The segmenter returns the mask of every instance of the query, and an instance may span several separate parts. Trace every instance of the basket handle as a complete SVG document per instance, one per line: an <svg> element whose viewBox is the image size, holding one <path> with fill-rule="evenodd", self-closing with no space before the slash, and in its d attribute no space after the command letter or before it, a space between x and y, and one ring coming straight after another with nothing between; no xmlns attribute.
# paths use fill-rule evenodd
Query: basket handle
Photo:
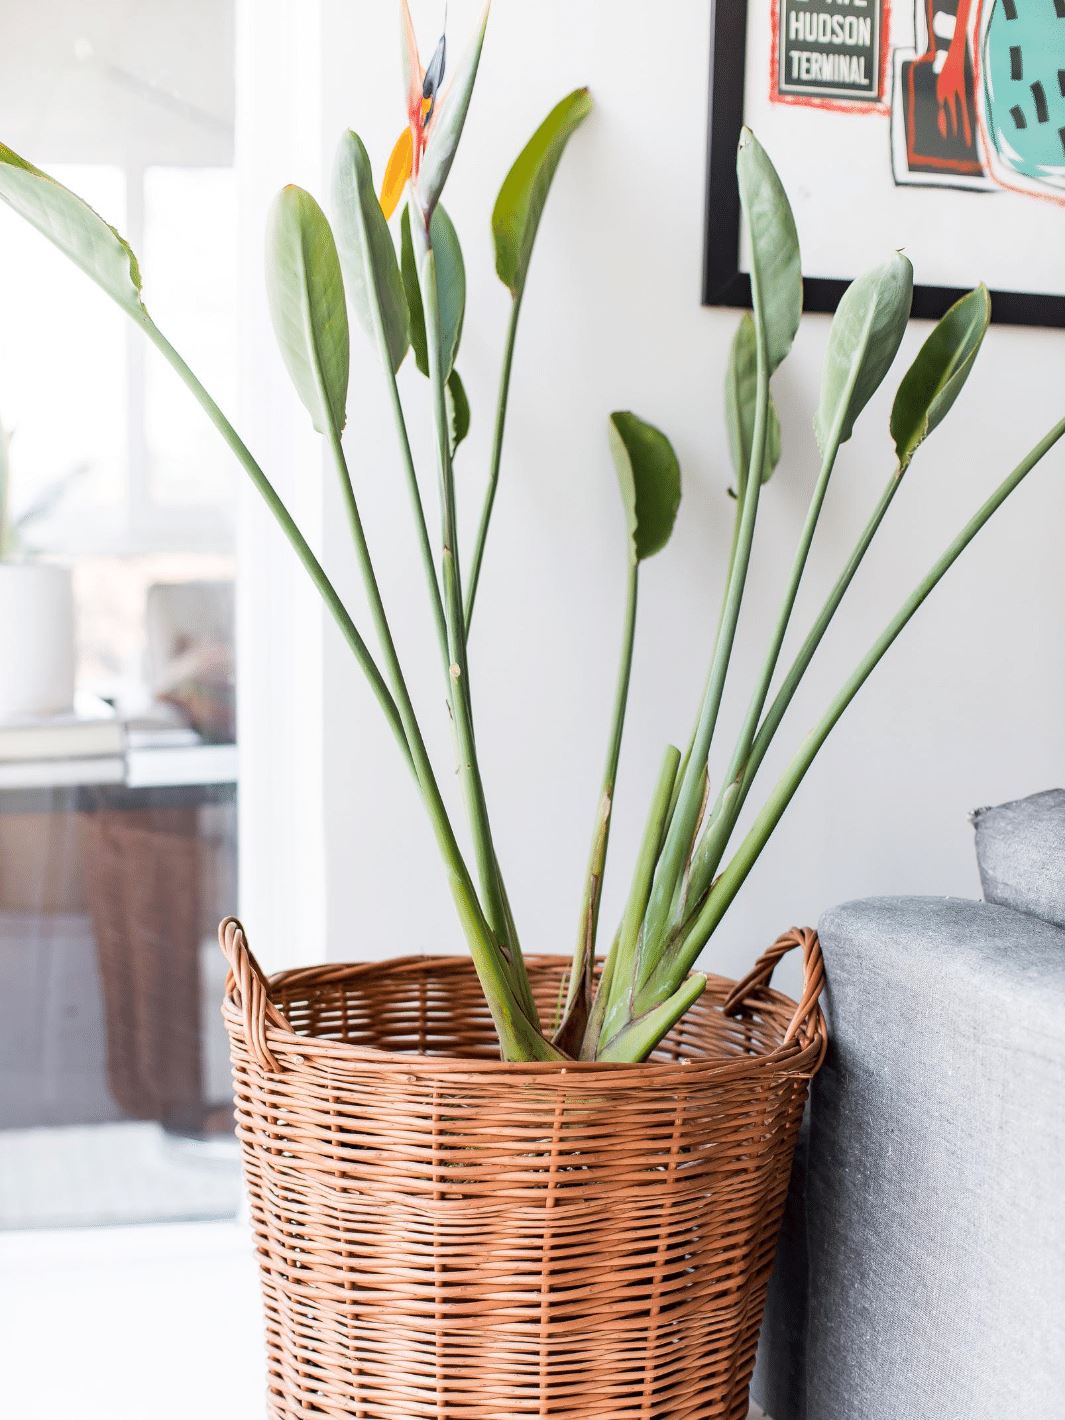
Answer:
<svg viewBox="0 0 1065 1420"><path fill-rule="evenodd" d="M797 947L802 947L804 963L804 989L793 1018L784 1037L783 1045L790 1043L802 1028L808 1024L815 1015L825 982L824 963L818 935L814 928L805 927L791 929L779 937L759 958L751 972L732 989L723 1007L726 1014L735 1014L745 1005L750 994L757 988L765 988L769 986L775 967L784 956Z"/></svg>
<svg viewBox="0 0 1065 1420"><path fill-rule="evenodd" d="M218 931L219 945L230 967L226 985L226 993L242 1011L245 1040L262 1069L274 1073L280 1072L281 1067L266 1041L266 1022L295 1036L290 1024L270 999L267 980L251 950L242 923L231 915L220 923Z"/></svg>

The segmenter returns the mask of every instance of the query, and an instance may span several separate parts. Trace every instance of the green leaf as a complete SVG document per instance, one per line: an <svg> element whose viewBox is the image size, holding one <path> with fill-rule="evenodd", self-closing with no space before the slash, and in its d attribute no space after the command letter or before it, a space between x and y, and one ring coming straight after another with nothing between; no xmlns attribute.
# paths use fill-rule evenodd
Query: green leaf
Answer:
<svg viewBox="0 0 1065 1420"><path fill-rule="evenodd" d="M669 542L680 501L680 467L674 451L668 439L661 431L629 412L618 411L611 414L609 422L610 445L618 476L627 519L633 561L639 562L661 550Z"/></svg>
<svg viewBox="0 0 1065 1420"><path fill-rule="evenodd" d="M726 425L735 478L734 496L742 497L751 458L755 417L757 382L757 358L756 335L753 319L749 313L743 316L732 344L726 379ZM775 406L770 396L766 443L762 474L763 485L772 475L781 455L781 429Z"/></svg>
<svg viewBox="0 0 1065 1420"><path fill-rule="evenodd" d="M575 90L554 107L521 151L502 184L491 216L497 274L515 298L519 296L525 284L534 243L542 214L559 161L572 134L591 111L592 100L587 87Z"/></svg>
<svg viewBox="0 0 1065 1420"><path fill-rule="evenodd" d="M907 468L917 449L951 409L969 375L987 330L991 315L990 297L986 286L982 284L954 303L933 329L901 382L893 406L890 424L901 472Z"/></svg>
<svg viewBox="0 0 1065 1420"><path fill-rule="evenodd" d="M281 190L272 208L268 224L266 274L270 312L286 368L319 433L343 430L349 374L349 336L343 281L335 242L325 214L310 194L294 185Z"/></svg>
<svg viewBox="0 0 1065 1420"><path fill-rule="evenodd" d="M139 316L146 315L141 297L141 276L137 259L126 241L85 202L59 183L0 143L0 198L45 236L126 311Z"/></svg>
<svg viewBox="0 0 1065 1420"><path fill-rule="evenodd" d="M792 210L780 179L768 156L749 129L743 128L736 159L739 190L751 245L751 280L755 318L764 331L768 375L772 375L788 354L798 327L802 306L802 282L799 244Z"/></svg>
<svg viewBox="0 0 1065 1420"><path fill-rule="evenodd" d="M445 210L438 205L431 218L430 239L435 259L441 330L441 356L446 378L452 371L459 346L464 318L466 287L464 262L456 231ZM401 271L410 319L410 339L418 369L427 376L429 371L424 319L416 258L411 233L409 207L404 207L401 220Z"/></svg>
<svg viewBox="0 0 1065 1420"><path fill-rule="evenodd" d="M489 14L491 0L486 0L477 31L454 72L451 82L438 100L427 143L415 184L417 200L424 211L431 215L437 205L452 164L468 111L478 67Z"/></svg>
<svg viewBox="0 0 1065 1420"><path fill-rule="evenodd" d="M376 341L381 335L393 373L399 369L410 343L408 309L394 244L375 190L370 161L362 140L350 129L341 138L334 165L332 195L338 249L342 265L348 299L365 332Z"/></svg>
<svg viewBox="0 0 1065 1420"><path fill-rule="evenodd" d="M895 358L907 326L912 301L913 269L908 259L897 251L888 261L857 278L844 292L832 321L825 360L819 406L814 419L814 430L823 453L835 436L841 444L850 438L855 420L879 386Z"/></svg>
<svg viewBox="0 0 1065 1420"><path fill-rule="evenodd" d="M457 370L452 369L445 387L445 397L447 405L451 444L451 452L453 457L459 445L468 436L470 425L470 408L465 389Z"/></svg>

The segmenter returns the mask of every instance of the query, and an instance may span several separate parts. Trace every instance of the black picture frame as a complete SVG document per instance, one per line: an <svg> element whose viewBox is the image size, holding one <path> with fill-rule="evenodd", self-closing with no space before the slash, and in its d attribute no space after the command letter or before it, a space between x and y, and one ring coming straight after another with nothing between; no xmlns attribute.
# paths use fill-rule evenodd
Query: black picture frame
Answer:
<svg viewBox="0 0 1065 1420"><path fill-rule="evenodd" d="M737 143L744 120L745 76L747 37L747 0L714 0L710 57L702 305L747 308L751 307L750 277L740 269L740 206L735 167ZM995 290L991 291L992 321L1007 324L1065 328L1065 296ZM804 276L804 311L833 313L850 280ZM914 285L912 315L918 318L936 320L965 292L964 288Z"/></svg>

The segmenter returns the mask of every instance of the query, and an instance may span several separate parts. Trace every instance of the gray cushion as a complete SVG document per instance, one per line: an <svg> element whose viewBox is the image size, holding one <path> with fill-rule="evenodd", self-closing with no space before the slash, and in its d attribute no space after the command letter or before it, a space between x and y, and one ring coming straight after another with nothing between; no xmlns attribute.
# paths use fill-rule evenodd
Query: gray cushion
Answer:
<svg viewBox="0 0 1065 1420"><path fill-rule="evenodd" d="M951 899L887 898L846 904L825 914L820 925L828 972L829 1055L813 1090L808 1157L796 1180L771 1299L755 1396L777 1420L987 1420L1065 1413L1065 931L1009 909Z"/></svg>
<svg viewBox="0 0 1065 1420"><path fill-rule="evenodd" d="M1014 908L1065 927L1065 789L1054 789L996 807L977 810L972 816L976 831L976 848L985 900Z"/></svg>

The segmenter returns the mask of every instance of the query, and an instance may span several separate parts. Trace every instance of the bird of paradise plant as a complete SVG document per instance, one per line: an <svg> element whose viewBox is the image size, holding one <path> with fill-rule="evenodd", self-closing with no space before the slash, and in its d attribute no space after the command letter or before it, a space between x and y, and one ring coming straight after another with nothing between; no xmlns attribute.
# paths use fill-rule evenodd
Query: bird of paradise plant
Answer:
<svg viewBox="0 0 1065 1420"><path fill-rule="evenodd" d="M918 451L956 401L976 359L991 313L984 286L962 297L933 329L897 389L889 425L896 459L868 522L782 677L779 662L840 447L895 360L911 311L912 267L898 252L851 284L833 318L814 429L822 463L765 654L738 735L711 779L720 751L719 713L733 653L763 487L780 458L781 434L770 383L791 349L803 306L799 244L789 201L769 158L749 131L740 138L736 174L751 250L752 309L735 332L726 381L725 426L735 472L733 533L705 688L686 749L666 749L619 926L601 968L597 966L598 925L630 677L641 565L670 539L680 500L679 464L666 435L631 412L614 412L607 426L627 523L626 593L617 688L572 969L555 1021L542 1020L534 1001L492 831L475 738L469 636L500 471L515 337L534 244L557 165L592 103L586 89L564 97L528 141L502 184L492 215L496 270L512 296L485 493L476 540L466 562L459 557L454 459L469 426L470 407L455 365L465 316L465 274L458 236L440 201L467 117L488 20L488 5L446 89L446 40L423 67L406 0L401 0L408 122L386 165L379 199L364 143L350 130L340 141L332 182L333 225L310 193L287 186L271 211L267 248L267 295L284 362L338 473L377 648L376 655L251 451L143 305L139 264L126 242L78 197L0 144L0 197L42 232L120 305L180 375L262 495L320 593L364 674L420 792L506 1060L644 1060L703 990L706 978L693 969L834 725L914 613L989 518L1065 432L1063 419L1043 437L972 516L861 658L737 842L739 817L792 698ZM388 383L452 722L473 855L464 850L441 793L382 598L343 439L349 378L349 311L379 351ZM428 518L396 375L409 350L430 385L438 516ZM405 192L398 249L388 222Z"/></svg>

